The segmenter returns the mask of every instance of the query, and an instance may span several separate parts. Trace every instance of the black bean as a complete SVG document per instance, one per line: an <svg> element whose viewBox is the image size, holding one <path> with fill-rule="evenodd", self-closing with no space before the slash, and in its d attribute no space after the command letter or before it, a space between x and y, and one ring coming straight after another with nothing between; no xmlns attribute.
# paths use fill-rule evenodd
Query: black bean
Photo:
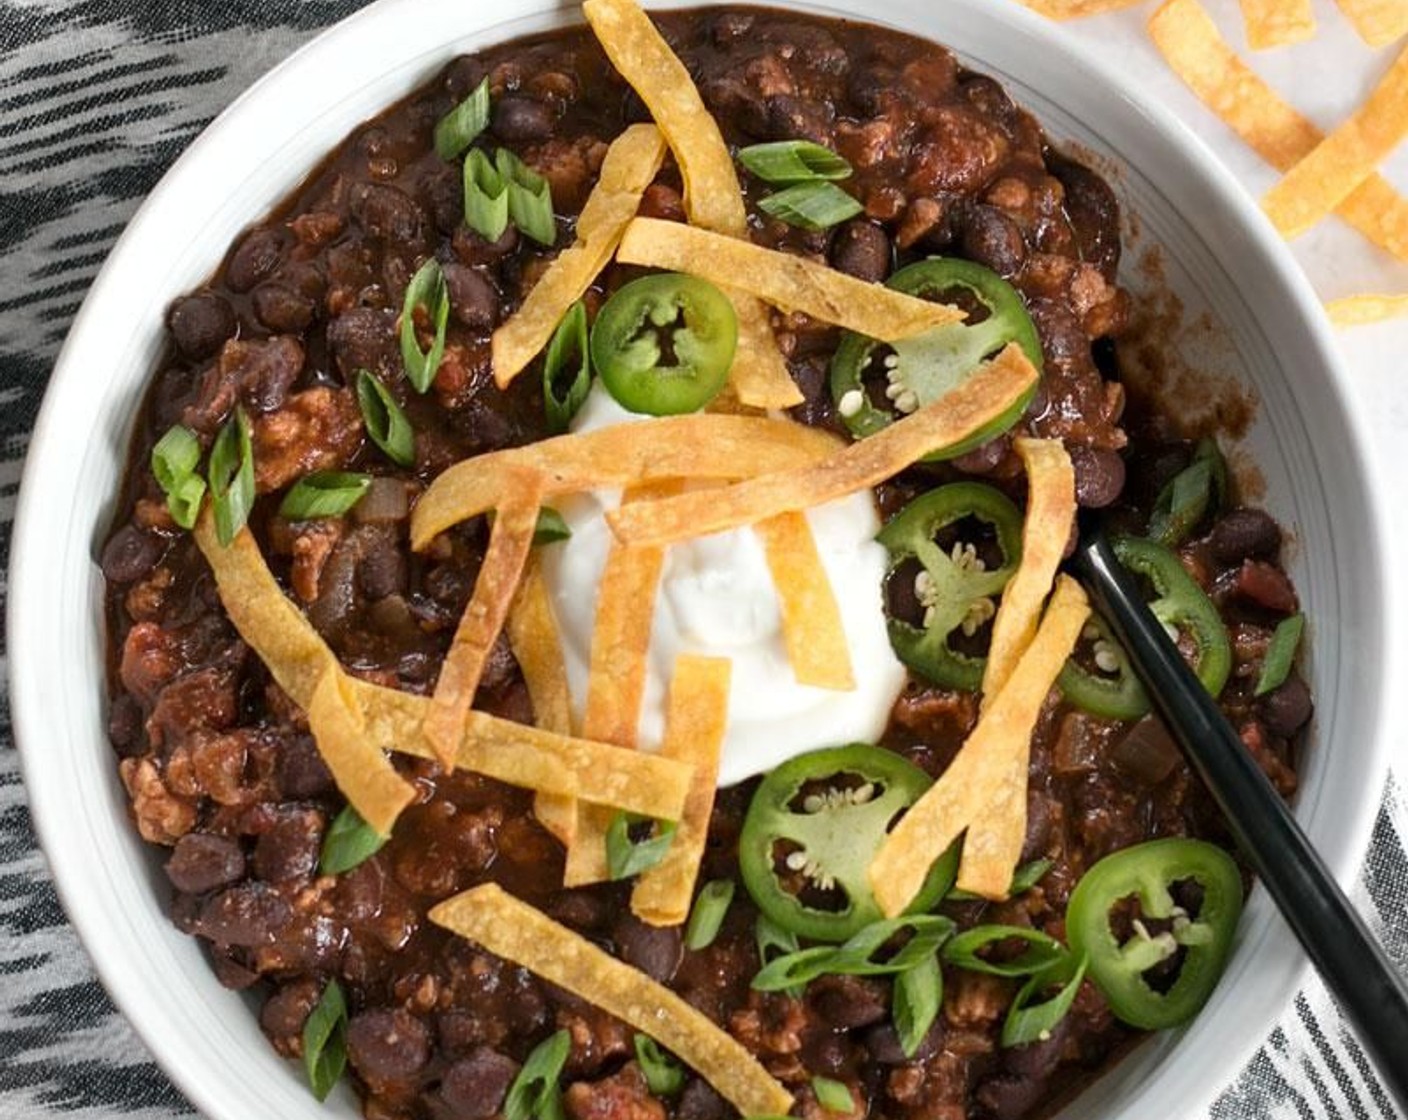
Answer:
<svg viewBox="0 0 1408 1120"><path fill-rule="evenodd" d="M139 703L130 694L123 692L113 700L108 717L108 735L119 757L135 757L145 752L147 745L144 729L144 717Z"/></svg>
<svg viewBox="0 0 1408 1120"><path fill-rule="evenodd" d="M129 523L119 529L108 541L103 550L100 563L105 578L114 584L131 584L148 575L164 553L167 543L160 538Z"/></svg>
<svg viewBox="0 0 1408 1120"><path fill-rule="evenodd" d="M242 950L229 950L214 946L211 953L212 968L219 983L228 989L240 991L253 987L261 978L258 972L246 966L241 959L245 954Z"/></svg>
<svg viewBox="0 0 1408 1120"><path fill-rule="evenodd" d="M457 258L467 265L492 264L515 251L519 244L520 236L516 225L509 224L499 238L491 243L462 223L453 235L451 246Z"/></svg>
<svg viewBox="0 0 1408 1120"><path fill-rule="evenodd" d="M544 140L552 135L556 125L556 115L551 106L533 98L516 94L511 94L497 99L493 106L491 118L491 129L499 139L511 143Z"/></svg>
<svg viewBox="0 0 1408 1120"><path fill-rule="evenodd" d="M245 875L245 857L238 842L230 838L208 833L190 832L178 840L166 865L166 875L178 889L192 893L203 893L237 882Z"/></svg>
<svg viewBox="0 0 1408 1120"><path fill-rule="evenodd" d="M1068 448L1074 471L1077 503L1086 508L1100 508L1110 505L1118 498L1124 486L1126 471L1123 459L1114 451L1077 446Z"/></svg>
<svg viewBox="0 0 1408 1120"><path fill-rule="evenodd" d="M282 284L267 283L259 286L254 290L253 299L256 315L263 325L273 331L288 333L298 333L307 328L313 319L316 307L314 300Z"/></svg>
<svg viewBox="0 0 1408 1120"><path fill-rule="evenodd" d="M199 360L211 357L218 352L225 341L235 335L239 322L229 303L221 296L208 292L200 292L178 299L172 304L167 316L167 326L180 353L187 359Z"/></svg>
<svg viewBox="0 0 1408 1120"><path fill-rule="evenodd" d="M643 922L628 913L618 921L613 930L613 936L619 955L627 962L658 982L667 983L673 978L682 960L683 952L681 933L678 927L654 927Z"/></svg>
<svg viewBox="0 0 1408 1120"><path fill-rule="evenodd" d="M889 1012L884 986L860 978L844 976L822 977L810 986L809 995L813 1007L829 1027L838 1030L848 1030L871 1025L885 1018Z"/></svg>
<svg viewBox="0 0 1408 1120"><path fill-rule="evenodd" d="M369 526L358 531L359 557L357 564L357 579L360 589L369 599L380 600L405 590L408 580L406 558L398 542L396 531L384 526Z"/></svg>
<svg viewBox="0 0 1408 1120"><path fill-rule="evenodd" d="M378 1008L362 1012L350 1020L347 1032L348 1058L358 1073L369 1082L406 1081L413 1077L425 1066L430 1054L430 1032L422 1021L403 1009Z"/></svg>
<svg viewBox="0 0 1408 1120"><path fill-rule="evenodd" d="M498 1112L509 1087L518 1073L519 1065L510 1058L487 1047L482 1047L453 1063L445 1072L440 1089L441 1098L455 1117L465 1120L487 1120Z"/></svg>
<svg viewBox="0 0 1408 1120"><path fill-rule="evenodd" d="M999 1075L989 1079L980 1085L975 1095L979 1103L991 1112L995 1120L1017 1120L1033 1108L1044 1092L1046 1086L1040 1081L1009 1075Z"/></svg>
<svg viewBox="0 0 1408 1120"><path fill-rule="evenodd" d="M310 736L292 735L282 741L277 755L276 774L279 790L284 797L292 799L306 799L330 792L334 785L332 776Z"/></svg>
<svg viewBox="0 0 1408 1120"><path fill-rule="evenodd" d="M443 165L425 180L422 186L422 201L432 216L437 229L444 235L453 235L464 221L463 183L462 175L457 166Z"/></svg>
<svg viewBox="0 0 1408 1120"><path fill-rule="evenodd" d="M765 98L762 107L764 120L763 134L766 139L777 140L804 139L829 146L832 139L833 113L828 105L812 101L790 94L775 94Z"/></svg>
<svg viewBox="0 0 1408 1120"><path fill-rule="evenodd" d="M748 33L755 24L755 16L740 12L727 12L715 18L712 28L712 36L715 46L721 48L727 47Z"/></svg>
<svg viewBox="0 0 1408 1120"><path fill-rule="evenodd" d="M1279 551L1282 539L1281 531L1275 520L1263 510L1252 508L1239 508L1228 513L1215 524L1208 539L1214 558L1224 565L1238 564L1246 558L1267 559L1274 558Z"/></svg>
<svg viewBox="0 0 1408 1120"><path fill-rule="evenodd" d="M326 338L344 379L350 381L359 369L388 373L400 367L400 359L395 326L395 312L367 307L352 307L329 323Z"/></svg>
<svg viewBox="0 0 1408 1120"><path fill-rule="evenodd" d="M324 823L322 814L314 809L294 808L284 812L257 840L254 855L254 869L256 877L271 882L284 882L312 877L318 865Z"/></svg>
<svg viewBox="0 0 1408 1120"><path fill-rule="evenodd" d="M1051 1029L1047 1038L1027 1045L1003 1050L1004 1065L1010 1072L1020 1077L1042 1080L1050 1076L1059 1064L1069 1029L1070 1019L1065 1017Z"/></svg>
<svg viewBox="0 0 1408 1120"><path fill-rule="evenodd" d="M1001 122L1009 126L1016 120L1017 108L1004 88L995 80L984 75L969 74L963 77L959 85L960 94L984 116Z"/></svg>
<svg viewBox="0 0 1408 1120"><path fill-rule="evenodd" d="M938 1016L911 1057L906 1055L901 1047L895 1028L891 1023L882 1023L870 1028L865 1035L865 1044L873 1060L882 1065L901 1065L913 1062L925 1062L939 1052L943 1045L945 1030L942 1016Z"/></svg>
<svg viewBox="0 0 1408 1120"><path fill-rule="evenodd" d="M889 238L882 226L868 220L861 219L847 223L837 232L830 251L831 262L834 268L862 280L879 283L889 275L892 262L892 251Z"/></svg>
<svg viewBox="0 0 1408 1120"><path fill-rule="evenodd" d="M1014 220L998 208L984 205L971 205L963 208L958 218L960 230L959 244L962 255L993 270L1005 278L1010 278L1019 271L1026 259L1026 245L1021 229Z"/></svg>
<svg viewBox="0 0 1408 1120"><path fill-rule="evenodd" d="M1284 683L1261 698L1260 705L1262 719L1268 730L1273 734L1289 738L1308 722L1313 712L1313 702L1309 688L1297 672L1293 670Z"/></svg>
<svg viewBox="0 0 1408 1120"><path fill-rule="evenodd" d="M457 102L463 100L479 86L488 73L485 64L476 57L469 55L455 57L445 68L442 78L443 87Z"/></svg>
<svg viewBox="0 0 1408 1120"><path fill-rule="evenodd" d="M248 292L273 273L280 261L282 254L282 239L277 231L269 228L257 228L246 235L236 248L227 267L225 279L229 287L236 292Z"/></svg>
<svg viewBox="0 0 1408 1120"><path fill-rule="evenodd" d="M398 188L385 184L359 183L352 188L350 196L350 211L363 230L370 235L399 246L413 246L420 243L425 216L420 206Z"/></svg>
<svg viewBox="0 0 1408 1120"><path fill-rule="evenodd" d="M303 368L305 353L300 343L294 338L280 335L264 341L232 344L241 348L238 356L232 360L232 366L239 376L241 394L248 405L257 412L265 413L277 410L282 406Z"/></svg>
<svg viewBox="0 0 1408 1120"><path fill-rule="evenodd" d="M578 890L563 893L556 898L550 907L551 916L558 921L580 931L594 931L605 923L607 916L607 903L599 895L585 891Z"/></svg>
<svg viewBox="0 0 1408 1120"><path fill-rule="evenodd" d="M487 331L497 326L499 315L499 296L493 285L479 271L452 260L442 267L449 295L452 313L459 322L472 330Z"/></svg>
<svg viewBox="0 0 1408 1120"><path fill-rule="evenodd" d="M1103 177L1078 162L1051 154L1048 158L1048 168L1064 187L1064 206L1081 250L1081 259L1098 267L1107 281L1114 282L1121 252L1119 202Z"/></svg>
<svg viewBox="0 0 1408 1120"><path fill-rule="evenodd" d="M1011 448L1011 437L1004 434L950 460L952 465L958 470L968 474L983 476L991 474L1006 460Z"/></svg>
<svg viewBox="0 0 1408 1120"><path fill-rule="evenodd" d="M290 905L282 896L258 882L233 887L213 897L203 906L195 923L195 930L200 936L221 944L255 947L273 945L292 917Z"/></svg>
<svg viewBox="0 0 1408 1120"><path fill-rule="evenodd" d="M309 1015L321 997L321 988L317 981L309 977L299 977L280 987L265 1003L260 1012L260 1024L266 1035L278 1046L281 1041L287 1044L299 1038Z"/></svg>

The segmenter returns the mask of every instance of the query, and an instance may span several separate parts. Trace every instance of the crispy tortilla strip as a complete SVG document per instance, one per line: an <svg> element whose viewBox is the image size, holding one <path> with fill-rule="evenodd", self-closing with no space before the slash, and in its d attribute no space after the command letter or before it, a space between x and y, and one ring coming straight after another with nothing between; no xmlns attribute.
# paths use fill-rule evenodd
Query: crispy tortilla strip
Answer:
<svg viewBox="0 0 1408 1120"><path fill-rule="evenodd" d="M714 118L704 104L686 68L634 0L587 0L582 11L616 69L638 93L666 138L680 168L689 220L702 228L735 238L748 237L747 218L735 165ZM725 288L735 307L739 324L739 342L730 378L735 395L747 407L783 409L801 403L802 395L786 368L764 308L754 297Z"/></svg>
<svg viewBox="0 0 1408 1120"><path fill-rule="evenodd" d="M472 595L445 656L425 720L424 731L443 766L451 767L464 735L465 718L473 702L488 656L505 622L531 548L544 488L539 473L519 470L508 475L509 486L500 497L487 548Z"/></svg>
<svg viewBox="0 0 1408 1120"><path fill-rule="evenodd" d="M554 260L527 295L519 309L492 335L492 362L496 384L503 389L545 348L563 317L611 260L626 226L636 214L642 196L663 163L665 138L653 124L634 124L610 145L597 182L583 208L576 224L576 241Z"/></svg>
<svg viewBox="0 0 1408 1120"><path fill-rule="evenodd" d="M690 273L719 285L734 285L785 311L796 311L886 341L894 341L963 319L965 314L956 307L924 300L874 283L863 281L808 259L675 222L637 217L628 227L618 250L617 261Z"/></svg>
<svg viewBox="0 0 1408 1120"><path fill-rule="evenodd" d="M1329 301L1325 307L1332 323L1338 327L1349 327L1376 323L1387 319L1408 316L1408 295L1383 295L1363 294Z"/></svg>
<svg viewBox="0 0 1408 1120"><path fill-rule="evenodd" d="M1198 97L1266 161L1284 173L1319 144L1324 133L1285 101L1235 54L1197 0L1168 0L1149 21L1151 36L1168 63ZM1375 244L1395 256L1408 261L1408 203L1381 175L1373 174L1338 206L1337 214Z"/></svg>
<svg viewBox="0 0 1408 1120"><path fill-rule="evenodd" d="M658 819L676 820L683 810L691 779L690 767L657 756L620 752L611 746L531 728L482 712L471 710L457 757L459 767L512 785L567 796ZM248 530L242 530L228 548L219 546L208 511L196 525L195 538L212 569L225 610L241 636L267 666L274 679L295 703L307 710L318 683L327 672L339 670L337 659L300 610L283 594ZM423 697L349 678L346 684L365 720L365 737L371 744L426 758L436 757L421 730L429 702Z"/></svg>
<svg viewBox="0 0 1408 1120"><path fill-rule="evenodd" d="M1262 207L1284 237L1293 238L1306 232L1335 209L1371 175L1408 133L1408 51L1402 52L1361 107L1289 171L1262 199Z"/></svg>
<svg viewBox="0 0 1408 1120"><path fill-rule="evenodd" d="M507 486L508 475L515 469L535 469L545 477L545 498L592 489L623 488L634 483L669 478L730 481L789 469L826 458L845 444L834 435L788 420L721 414L693 414L613 426L582 435L568 435L464 460L439 475L415 506L411 521L412 546L421 551L446 528L491 510Z"/></svg>
<svg viewBox="0 0 1408 1120"><path fill-rule="evenodd" d="M1314 37L1317 29L1314 15L1308 0L1240 0L1248 44L1252 50L1264 50L1305 41Z"/></svg>
<svg viewBox="0 0 1408 1120"><path fill-rule="evenodd" d="M876 434L846 446L828 458L808 466L760 476L723 489L696 492L610 511L606 519L620 541L633 545L662 545L749 525L786 512L805 509L878 484L934 450L955 443L996 420L1018 403L1037 381L1038 373L1017 344L1010 344L993 359L979 366L964 384Z"/></svg>
<svg viewBox="0 0 1408 1120"><path fill-rule="evenodd" d="M985 700L995 697L1006 683L1021 656L1035 636L1045 600L1049 594L1068 541L1077 510L1072 462L1061 440L1017 439L1014 443L1028 475L1028 493L1020 565L1003 592L993 626L982 689Z"/></svg>
<svg viewBox="0 0 1408 1120"><path fill-rule="evenodd" d="M324 674L315 687L307 709L310 728L319 751L340 790L360 816L381 836L388 836L400 812L417 798L415 788L399 775L382 749L372 744L365 735L365 721L347 677L339 670L330 670Z"/></svg>
<svg viewBox="0 0 1408 1120"><path fill-rule="evenodd" d="M630 900L634 915L655 926L680 926L688 916L704 850L715 797L720 757L727 726L732 664L728 659L681 655L675 662L670 688L662 755L694 766L690 793L672 842L663 860L638 878Z"/></svg>
<svg viewBox="0 0 1408 1120"><path fill-rule="evenodd" d="M523 674L533 707L536 727L562 735L571 735L571 704L559 634L541 564L536 556L530 556L518 591L510 608L506 629L514 656ZM544 827L565 844L569 841L575 818L575 803L571 799L539 792L534 798L534 812Z"/></svg>
<svg viewBox="0 0 1408 1120"><path fill-rule="evenodd" d="M780 514L753 526L763 545L780 604L784 640L795 677L800 684L842 691L856 688L849 647L834 591L828 578L805 514L799 511Z"/></svg>
<svg viewBox="0 0 1408 1120"><path fill-rule="evenodd" d="M1064 21L1092 16L1136 6L1144 0L1019 0L1022 4L1035 12L1055 21Z"/></svg>
<svg viewBox="0 0 1408 1120"><path fill-rule="evenodd" d="M794 1099L743 1046L679 996L491 883L456 895L432 909L428 916L436 923L589 1002L651 1037L692 1067L744 1116L786 1115Z"/></svg>
<svg viewBox="0 0 1408 1120"><path fill-rule="evenodd" d="M648 654L659 584L664 562L664 549L651 547L631 548L612 542L597 593L597 607L591 647L582 734L593 740L611 743L627 751L635 751L648 666ZM614 813L599 806L578 805L564 871L564 886L573 887L607 880L609 874L606 858L606 836ZM678 480L664 480L627 489L622 504L677 494L682 488Z"/></svg>
<svg viewBox="0 0 1408 1120"><path fill-rule="evenodd" d="M1363 40L1371 47L1378 48L1394 43L1408 33L1408 0L1337 0L1338 6Z"/></svg>
<svg viewBox="0 0 1408 1120"><path fill-rule="evenodd" d="M870 880L881 909L889 917L903 912L919 891L934 860L991 805L1006 818L1020 819L1025 829L1026 773L1023 769L1019 786L1014 781L1013 756L1025 757L1039 712L1089 613L1084 594L1075 582L1062 575L1035 638L995 700L984 709L977 725L950 766L889 833L869 867ZM959 881L966 889L994 898L1006 897L1023 839L1019 832L1014 851L1008 834L970 831L964 845Z"/></svg>

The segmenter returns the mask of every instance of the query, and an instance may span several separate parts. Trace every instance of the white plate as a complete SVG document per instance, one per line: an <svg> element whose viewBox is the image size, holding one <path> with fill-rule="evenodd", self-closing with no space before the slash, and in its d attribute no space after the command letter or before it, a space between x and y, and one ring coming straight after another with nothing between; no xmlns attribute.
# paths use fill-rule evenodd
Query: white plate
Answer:
<svg viewBox="0 0 1408 1120"><path fill-rule="evenodd" d="M169 300L205 279L236 235L282 197L351 129L429 77L454 54L576 19L575 12L541 0L382 0L321 36L247 92L190 147L136 215L94 285L64 347L30 446L12 547L9 641L13 713L35 822L67 910L109 990L170 1076L207 1115L225 1120L355 1117L359 1111L346 1087L321 1107L307 1093L300 1068L277 1057L261 1035L251 1001L219 987L196 940L180 935L165 917L168 887L153 853L131 828L105 729L101 577L93 560L108 524L135 411L163 344L162 313ZM1261 407L1246 446L1267 481L1267 504L1299 541L1290 567L1312 623L1310 677L1318 702L1296 813L1342 883L1349 885L1365 850L1387 763L1383 702L1392 671L1381 511L1319 305L1272 229L1210 153L1169 114L1148 103L1106 63L1022 9L990 0L847 0L811 10L883 21L948 44L975 67L997 76L1060 142L1075 141L1099 158L1148 242L1162 245L1167 281L1194 316L1207 309L1215 326L1198 361L1214 360L1258 395ZM1189 1029L1157 1037L1086 1094L1068 1115L1107 1120L1193 1115L1236 1073L1302 980L1305 962L1263 892L1252 898L1228 973L1209 1007Z"/></svg>

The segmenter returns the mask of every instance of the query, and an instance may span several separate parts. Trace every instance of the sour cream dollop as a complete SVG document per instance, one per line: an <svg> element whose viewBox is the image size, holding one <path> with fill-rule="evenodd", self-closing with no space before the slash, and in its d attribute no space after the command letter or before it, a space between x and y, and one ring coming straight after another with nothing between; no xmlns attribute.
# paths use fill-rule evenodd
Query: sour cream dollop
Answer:
<svg viewBox="0 0 1408 1120"><path fill-rule="evenodd" d="M728 726L721 758L719 785L731 785L809 750L879 737L906 676L889 643L881 599L887 553L873 538L881 526L871 493L863 492L807 511L807 516L839 607L851 654L856 688L848 692L798 685L784 647L779 603L761 544L751 529L727 532L675 545L667 550L655 609L639 735L640 749L656 750L663 736L666 693L674 661L681 652L728 658L732 663ZM613 538L603 515L620 503L618 491L597 491L566 499L558 508L572 531L571 539L542 548L544 570L560 631L575 720L580 723L584 710L598 589ZM625 411L598 383L574 421L573 431L584 432L649 418Z"/></svg>

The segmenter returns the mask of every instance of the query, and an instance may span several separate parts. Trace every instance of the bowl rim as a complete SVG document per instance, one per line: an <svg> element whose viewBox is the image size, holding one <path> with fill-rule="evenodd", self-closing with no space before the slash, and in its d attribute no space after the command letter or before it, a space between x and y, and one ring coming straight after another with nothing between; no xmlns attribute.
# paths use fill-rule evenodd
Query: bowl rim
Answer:
<svg viewBox="0 0 1408 1120"><path fill-rule="evenodd" d="M152 998L139 972L131 970L79 890L66 806L38 746L43 741L45 681L36 679L34 664L13 652L49 626L40 597L26 594L44 565L45 507L37 477L68 441L60 406L64 396L76 390L79 373L72 358L94 328L105 293L125 271L126 262L169 197L175 196L193 169L217 157L228 134L247 112L277 97L307 70L334 63L346 42L359 40L422 4L423 0L377 0L315 35L236 98L192 142L147 196L108 255L75 317L60 352L31 435L13 521L6 628L13 729L34 827L61 903L108 993L166 1074L205 1115L234 1118L229 1103L216 1097L210 1084L177 1060L153 1013ZM1399 595L1387 579L1387 489L1368 461L1368 421L1354 404L1324 309L1290 251L1228 168L1170 108L1150 99L1107 58L1017 3L994 5L983 0L949 0L949 7L1047 42L1055 53L1132 105L1228 210L1296 302L1290 311L1304 321L1326 374L1325 384L1353 440L1342 452L1346 467L1363 485L1370 537L1357 543L1390 618ZM1340 886L1351 890L1366 852L1389 763L1389 690L1380 688L1368 722L1376 731L1360 762L1365 792L1326 861ZM515 33L515 25L529 18L554 18L558 26L581 19L563 0L527 0L527 9L503 19L488 15L457 35ZM771 4L889 24L888 11L859 12L868 0L774 0ZM1274 1025L1275 1015L1248 1034L1237 1057L1243 1065ZM1390 681L1401 655L1394 643L1385 642L1378 679ZM1311 966L1297 947L1293 968L1296 987L1303 985ZM647 7L695 6L686 0L665 0ZM446 58L457 37L445 36Z"/></svg>

